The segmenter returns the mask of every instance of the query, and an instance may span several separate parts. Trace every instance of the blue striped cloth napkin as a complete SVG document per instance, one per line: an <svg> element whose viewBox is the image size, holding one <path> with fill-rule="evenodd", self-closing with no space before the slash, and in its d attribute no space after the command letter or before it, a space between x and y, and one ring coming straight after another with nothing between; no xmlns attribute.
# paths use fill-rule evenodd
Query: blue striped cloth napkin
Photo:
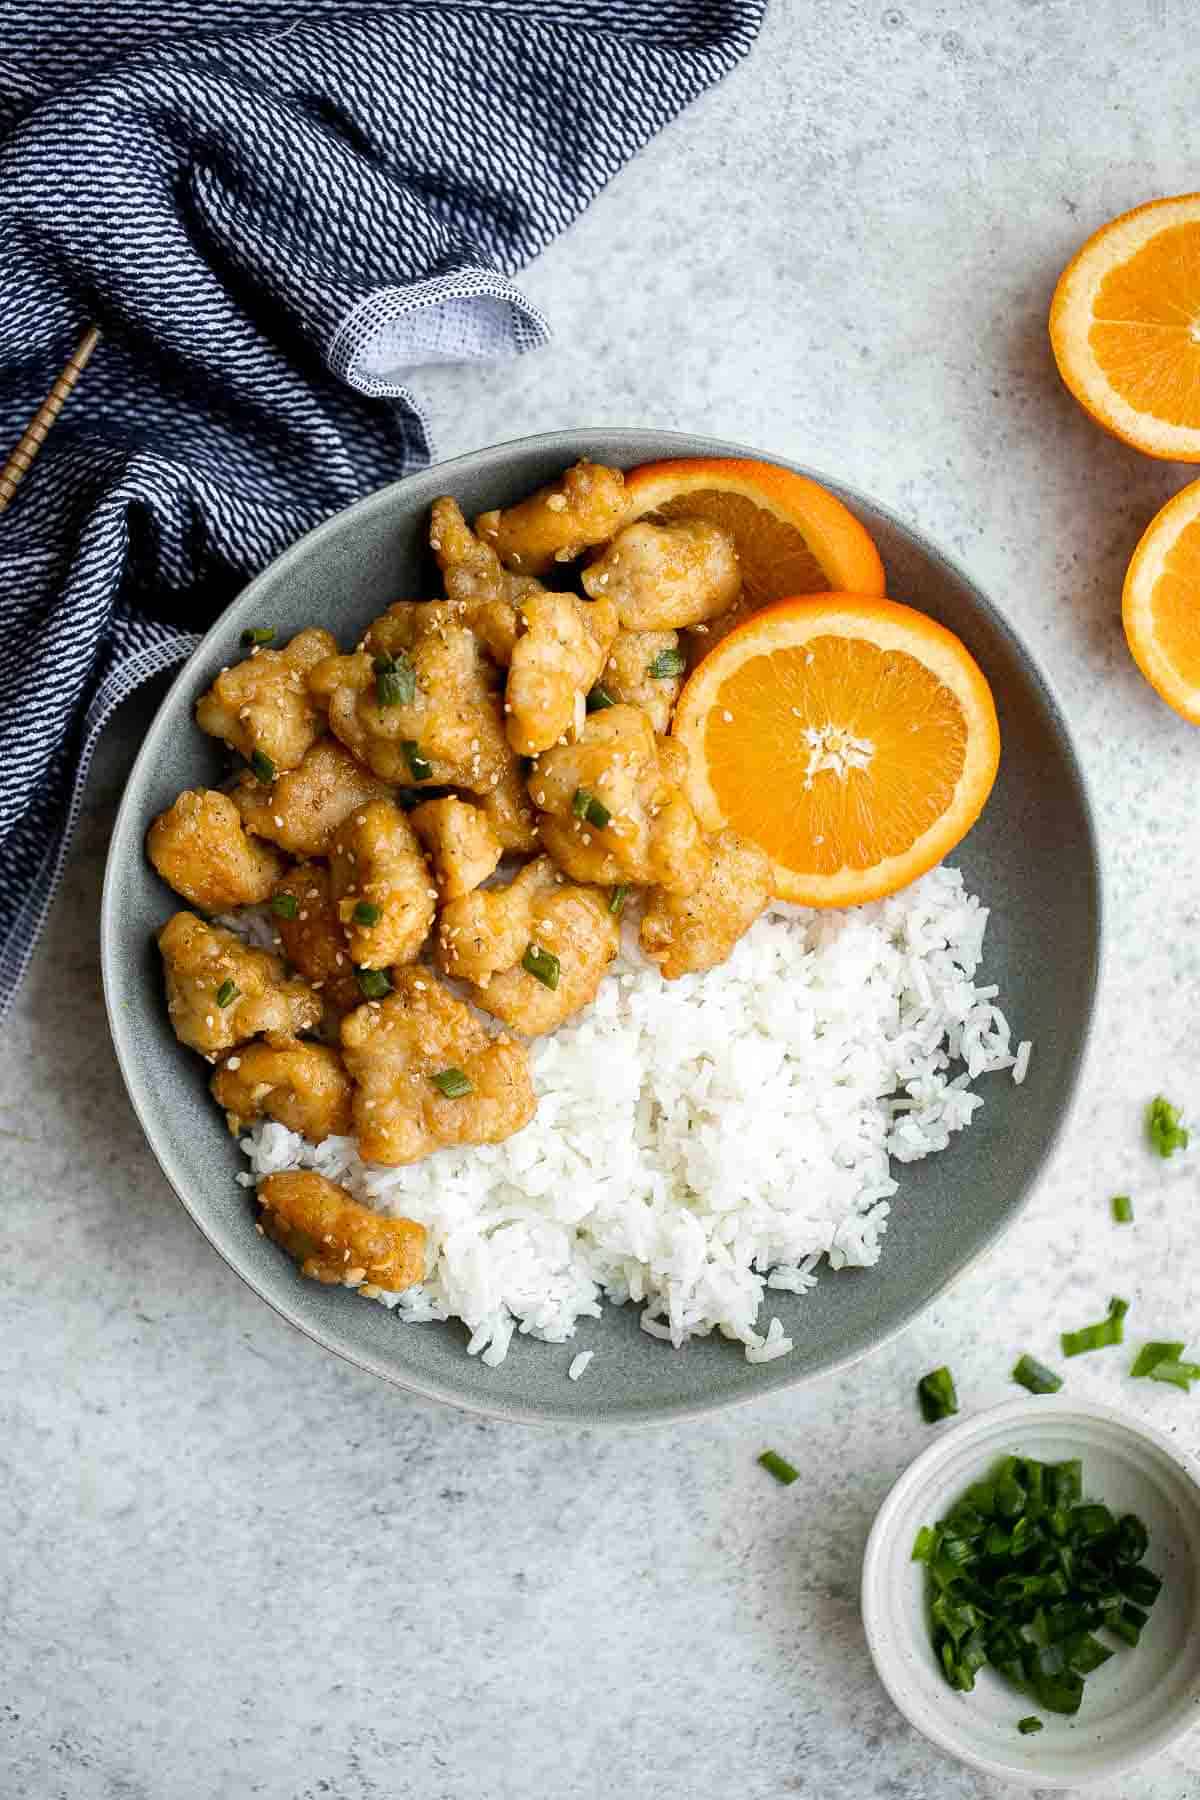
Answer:
<svg viewBox="0 0 1200 1800"><path fill-rule="evenodd" d="M90 320L103 342L0 527L0 1017L14 994L53 896L93 746L114 707L147 677L175 665L249 577L322 517L430 459L428 426L404 384L405 371L433 362L513 355L545 342L549 328L509 278L567 225L646 140L751 47L767 0L408 0L388 5L259 0L7 0L0 56L0 444L15 442Z"/></svg>

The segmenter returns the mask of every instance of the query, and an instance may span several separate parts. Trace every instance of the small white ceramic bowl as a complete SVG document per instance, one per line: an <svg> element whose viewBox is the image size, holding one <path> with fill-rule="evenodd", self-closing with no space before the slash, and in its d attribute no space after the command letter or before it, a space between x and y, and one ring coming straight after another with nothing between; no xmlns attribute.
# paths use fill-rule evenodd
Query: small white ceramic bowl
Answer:
<svg viewBox="0 0 1200 1800"><path fill-rule="evenodd" d="M940 1748L982 1773L1047 1789L1072 1787L1129 1770L1162 1750L1200 1720L1200 1473L1162 1434L1105 1407L1049 1396L1014 1401L943 1429L892 1488L876 1519L866 1547L862 1583L862 1612L870 1651L887 1692L913 1725ZM1131 1510L1142 1518L1151 1537L1146 1562L1164 1581L1137 1649L1122 1649L1087 1679L1083 1704L1074 1719L1049 1714L988 1667L979 1673L973 1693L959 1695L948 1686L934 1657L927 1623L924 1566L910 1560L917 1529L940 1519L965 1490L1006 1453L1050 1461L1081 1458L1085 1498L1100 1499L1118 1514ZM1023 1738L1016 1729L1019 1718L1036 1713L1045 1722L1042 1732Z"/></svg>

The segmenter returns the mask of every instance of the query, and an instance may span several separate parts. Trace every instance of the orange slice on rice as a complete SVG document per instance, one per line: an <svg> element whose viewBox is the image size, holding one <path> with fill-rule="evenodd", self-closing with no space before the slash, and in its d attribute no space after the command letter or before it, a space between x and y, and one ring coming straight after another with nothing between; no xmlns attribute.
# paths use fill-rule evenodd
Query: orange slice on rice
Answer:
<svg viewBox="0 0 1200 1800"><path fill-rule="evenodd" d="M860 522L835 495L811 480L779 466L749 459L683 459L640 465L625 477L633 517L652 515L667 520L684 516L701 517L727 529L735 539L742 571L745 614L788 595L830 590L883 595L885 588L884 568L872 539Z"/></svg>
<svg viewBox="0 0 1200 1800"><path fill-rule="evenodd" d="M889 599L834 593L784 600L759 612L727 636L700 663L683 690L671 730L690 750L690 799L708 831L728 826L763 846L773 861L778 895L788 900L820 908L855 905L899 890L939 862L968 832L989 796L997 771L1000 745L995 705L986 679L960 640L927 616Z"/></svg>
<svg viewBox="0 0 1200 1800"><path fill-rule="evenodd" d="M1053 350L1065 384L1094 419L1112 434L1151 455L1176 460L1200 462L1200 193L1150 202L1111 221L1089 238L1058 280L1048 323Z"/></svg>
<svg viewBox="0 0 1200 1800"><path fill-rule="evenodd" d="M1123 590L1123 621L1128 644L1142 674L1175 711L1194 724L1200 724L1200 484L1199 480L1186 487L1159 511L1139 542L1128 569Z"/></svg>

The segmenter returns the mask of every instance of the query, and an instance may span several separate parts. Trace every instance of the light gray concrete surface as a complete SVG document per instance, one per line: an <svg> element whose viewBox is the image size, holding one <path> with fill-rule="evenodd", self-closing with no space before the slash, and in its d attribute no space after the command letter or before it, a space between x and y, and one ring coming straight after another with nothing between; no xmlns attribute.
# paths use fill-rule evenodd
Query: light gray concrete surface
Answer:
<svg viewBox="0 0 1200 1800"><path fill-rule="evenodd" d="M1119 1289L1148 1333L1189 1337L1200 1318L1195 1162L1156 1164L1139 1143L1139 1109L1158 1088L1200 1109L1197 1028L1200 741L1140 681L1118 626L1121 572L1145 522L1187 476L1102 437L1058 385L1044 331L1053 278L1082 237L1117 210L1196 186L1194 61L1184 0L998 0L994 5L778 0L751 61L652 146L524 280L558 329L555 348L502 370L441 372L420 383L446 454L539 429L605 422L711 430L825 468L874 493L953 550L1012 616L1056 680L1079 734L1105 834L1111 947L1095 1050L1070 1130L1021 1222L994 1253L897 1343L836 1380L707 1421L639 1436L504 1429L412 1402L331 1359L281 1323L214 1257L176 1204L143 1145L110 1055L96 968L96 913L108 825L150 701L130 703L102 750L63 893L9 1030L0 1093L5 1182L0 1680L0 1795L32 1800L400 1800L854 1797L858 1800L994 1800L1011 1791L948 1762L907 1728L873 1678L855 1601L863 1538L886 1487L927 1438L911 1406L916 1375L949 1360L970 1408L1002 1400L1016 1351L1051 1352L1056 1327L1085 1322ZM1200 1412L1174 1389L1129 1385L1114 1354L1073 1365L1072 1391L1136 1408L1195 1448ZM1197 1800L1200 1739L1132 1776L1087 1790L1099 1800ZM754 1466L766 1444L802 1463L804 1482L784 1492ZM1115 1229L1106 1204L1116 1190L1135 1195L1137 1227Z"/></svg>

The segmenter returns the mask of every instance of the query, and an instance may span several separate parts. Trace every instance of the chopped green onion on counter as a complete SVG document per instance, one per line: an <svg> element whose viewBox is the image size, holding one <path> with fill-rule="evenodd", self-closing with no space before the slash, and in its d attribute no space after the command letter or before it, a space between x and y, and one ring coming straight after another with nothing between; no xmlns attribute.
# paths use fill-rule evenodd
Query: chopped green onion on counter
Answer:
<svg viewBox="0 0 1200 1800"><path fill-rule="evenodd" d="M1180 1110L1161 1096L1157 1096L1151 1102L1147 1111L1147 1131L1152 1147L1164 1158L1170 1157L1176 1150L1188 1148L1190 1134L1180 1123Z"/></svg>
<svg viewBox="0 0 1200 1800"><path fill-rule="evenodd" d="M1063 1387L1063 1379L1043 1364L1028 1354L1022 1354L1012 1371L1012 1379L1034 1394L1055 1393Z"/></svg>
<svg viewBox="0 0 1200 1800"><path fill-rule="evenodd" d="M928 1373L918 1382L917 1391L922 1415L926 1423L935 1423L958 1412L958 1401L953 1379L948 1368L943 1366Z"/></svg>
<svg viewBox="0 0 1200 1800"><path fill-rule="evenodd" d="M778 1481L784 1485L789 1485L798 1479L799 1471L776 1452L772 1450L765 1450L757 1459L760 1465Z"/></svg>
<svg viewBox="0 0 1200 1800"><path fill-rule="evenodd" d="M1129 1303L1119 1297L1113 1297L1110 1301L1108 1317L1099 1323L1061 1334L1062 1353L1068 1358L1123 1342L1123 1319L1129 1308Z"/></svg>
<svg viewBox="0 0 1200 1800"><path fill-rule="evenodd" d="M1200 1380L1200 1364L1181 1362L1184 1346L1182 1342L1151 1341L1144 1345L1130 1369L1131 1376L1139 1378L1145 1377L1179 1387L1185 1392L1190 1392L1191 1381Z"/></svg>

